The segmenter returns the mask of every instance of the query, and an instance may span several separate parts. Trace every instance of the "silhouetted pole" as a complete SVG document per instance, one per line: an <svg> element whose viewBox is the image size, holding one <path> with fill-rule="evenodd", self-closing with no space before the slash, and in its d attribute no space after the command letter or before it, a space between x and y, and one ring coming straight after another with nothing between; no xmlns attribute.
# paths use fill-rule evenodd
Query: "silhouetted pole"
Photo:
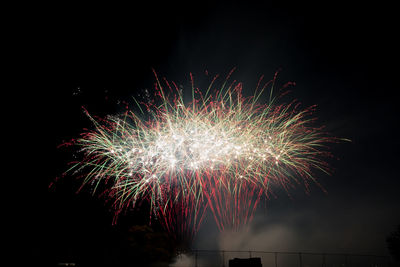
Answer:
<svg viewBox="0 0 400 267"><path fill-rule="evenodd" d="M322 266L325 267L326 267L326 254L324 254L326 253L322 254Z"/></svg>
<svg viewBox="0 0 400 267"><path fill-rule="evenodd" d="M196 249L195 251L195 267L198 267L197 258L198 255L196 254L198 253Z"/></svg>
<svg viewBox="0 0 400 267"><path fill-rule="evenodd" d="M276 252L274 253L275 259L275 267L278 267L277 256L278 258L278 253Z"/></svg>
<svg viewBox="0 0 400 267"><path fill-rule="evenodd" d="M222 250L222 267L225 267L225 262L224 257L225 259L224 254L224 250Z"/></svg>
<svg viewBox="0 0 400 267"><path fill-rule="evenodd" d="M303 253L299 252L299 261L300 267L302 267L303 266L302 261L302 254Z"/></svg>

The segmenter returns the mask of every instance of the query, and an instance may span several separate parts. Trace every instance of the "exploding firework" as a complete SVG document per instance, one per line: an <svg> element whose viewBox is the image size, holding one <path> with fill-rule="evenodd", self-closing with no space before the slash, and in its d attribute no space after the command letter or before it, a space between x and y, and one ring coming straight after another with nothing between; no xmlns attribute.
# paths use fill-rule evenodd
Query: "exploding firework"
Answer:
<svg viewBox="0 0 400 267"><path fill-rule="evenodd" d="M315 128L312 116L313 107L300 110L298 103L278 104L273 91L275 85L276 77L262 85L262 77L253 95L249 97L242 96L242 84L235 81L228 85L232 71L218 90L213 88L217 76L212 80L209 87L203 92L195 87L192 75L192 102L185 103L183 94L176 84L165 79L160 80L156 74L155 95L159 102L137 103L141 112L126 111L122 116L111 116L104 119L95 119L86 112L95 125L94 129L84 132L76 143L81 149L83 159L72 166L70 170L83 173L83 184L90 184L95 190L101 183L108 188L108 196L112 197L117 213L129 206L133 206L139 201L149 201L152 211L168 231L188 236L192 238L197 231L204 217L206 209L210 209L220 230L227 228L238 228L250 222L261 197L267 196L273 186L280 186L287 190L288 186L302 182L307 188L311 181L318 184L313 175L315 169L328 172L328 166L323 160L327 155L326 144L334 140L326 135L321 128ZM268 99L265 104L259 103L266 93Z"/></svg>

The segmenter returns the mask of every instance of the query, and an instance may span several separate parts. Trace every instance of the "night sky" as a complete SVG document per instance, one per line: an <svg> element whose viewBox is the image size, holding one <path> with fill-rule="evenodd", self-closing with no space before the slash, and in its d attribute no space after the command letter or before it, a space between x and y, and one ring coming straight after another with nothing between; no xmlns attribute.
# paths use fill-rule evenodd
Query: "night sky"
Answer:
<svg viewBox="0 0 400 267"><path fill-rule="evenodd" d="M329 161L334 171L330 176L320 174L317 178L329 193L324 193L315 185L308 196L301 187L292 191L292 199L283 191L260 207L249 233L219 236L211 218L200 231L194 247L201 249L228 249L367 253L388 255L384 238L400 224L398 158L399 145L398 132L398 44L395 40L398 33L395 9L381 1L372 5L335 2L320 4L296 4L280 2L245 4L194 2L190 5L161 5L154 3L117 9L107 7L55 6L52 11L31 13L18 23L21 30L15 34L21 40L16 47L22 56L21 65L27 74L17 78L23 80L24 88L17 90L18 122L27 156L18 166L23 174L20 186L27 190L27 200L18 210L18 246L26 251L26 258L45 263L99 259L108 259L124 250L125 234L130 225L145 224L148 216L140 212L122 216L117 225L112 226L112 215L109 205L85 189L79 194L75 193L79 185L72 177L66 177L49 189L49 184L64 171L72 157L68 150L56 148L62 142L78 136L82 129L93 127L81 109L83 105L91 114L102 116L122 112L124 101L132 103L132 97L142 93L154 83L153 68L162 76L186 85L191 71L200 84L205 72L225 76L235 66L234 78L244 83L245 93L252 93L261 74L269 78L280 68L279 82L295 81L289 97L300 101L304 107L316 104L318 121L334 136L352 139L349 143L332 144L332 151L337 158Z"/></svg>

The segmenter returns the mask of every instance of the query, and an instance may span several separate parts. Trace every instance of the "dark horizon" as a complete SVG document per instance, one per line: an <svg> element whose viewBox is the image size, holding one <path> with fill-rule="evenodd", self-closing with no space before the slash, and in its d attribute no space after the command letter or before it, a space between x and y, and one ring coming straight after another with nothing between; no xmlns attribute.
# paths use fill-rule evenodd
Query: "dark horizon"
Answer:
<svg viewBox="0 0 400 267"><path fill-rule="evenodd" d="M128 253L126 235L130 226L148 224L146 209L133 214L121 214L117 224L113 225L113 214L104 199L91 195L88 188L76 195L79 184L73 177L61 178L53 187L48 186L66 169L71 157L67 149L56 148L63 142L77 137L83 129L92 127L82 108L99 117L120 113L126 102L132 104L132 98L153 87L155 81L152 68L161 76L183 85L188 82L190 72L196 81L204 83L205 74L225 76L235 67L233 78L244 83L244 93L251 94L260 76L271 79L276 71L280 70L278 81L281 85L291 80L297 85L290 88L289 99L297 99L303 107L317 105L316 118L333 136L351 139L349 143L332 144L331 149L337 159L328 159L334 171L331 175L318 174L318 180L328 193L313 185L308 196L301 187L291 191L292 199L283 192L277 192L278 197L260 205L249 232L235 235L219 234L211 218L203 224L193 245L197 249L256 250L279 251L302 251L389 255L385 238L400 224L397 164L399 143L398 134L398 47L395 9L389 5L374 6L365 3L295 4L289 2L245 4L222 2L215 3L195 2L192 6L162 5L135 7L128 10L108 10L105 6L98 11L78 6L62 7L44 15L42 10L23 24L21 48L28 73L24 78L25 88L17 90L16 102L22 102L18 116L23 120L22 133L30 132L27 148L32 152L23 179L28 201L18 220L21 236L18 242L30 259L50 264L77 259L87 261L99 257L112 261L120 253Z"/></svg>

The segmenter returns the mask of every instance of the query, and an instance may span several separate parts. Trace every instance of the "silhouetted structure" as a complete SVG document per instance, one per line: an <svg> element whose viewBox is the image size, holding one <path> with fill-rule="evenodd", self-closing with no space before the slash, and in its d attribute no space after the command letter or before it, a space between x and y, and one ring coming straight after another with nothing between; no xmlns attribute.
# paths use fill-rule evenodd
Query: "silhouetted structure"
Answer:
<svg viewBox="0 0 400 267"><path fill-rule="evenodd" d="M387 241L388 249L390 253L396 261L400 262L400 225L398 225L397 231L392 232L387 238L386 241Z"/></svg>
<svg viewBox="0 0 400 267"><path fill-rule="evenodd" d="M257 258L259 257L255 258L246 258L244 259L240 258L236 258L229 260L229 267L262 267L261 260L261 258Z"/></svg>
<svg viewBox="0 0 400 267"><path fill-rule="evenodd" d="M301 267L310 266L321 266L325 267L330 266L342 266L346 267L355 266L369 266L380 267L399 266L397 265L393 265L390 256L383 255L361 254L337 253L329 253L285 251L267 251L245 250L193 250L195 263L194 267L200 267L203 265L198 265L198 261L202 262L206 257L213 254L219 257L219 262L217 266L227 266L226 263L228 263L229 267L246 266L258 266L262 267L262 263L266 266L280 267L289 266L297 266ZM232 259L227 262L227 254L233 257L232 253L238 255L245 252L249 258L236 258ZM261 257L254 258L255 254Z"/></svg>

